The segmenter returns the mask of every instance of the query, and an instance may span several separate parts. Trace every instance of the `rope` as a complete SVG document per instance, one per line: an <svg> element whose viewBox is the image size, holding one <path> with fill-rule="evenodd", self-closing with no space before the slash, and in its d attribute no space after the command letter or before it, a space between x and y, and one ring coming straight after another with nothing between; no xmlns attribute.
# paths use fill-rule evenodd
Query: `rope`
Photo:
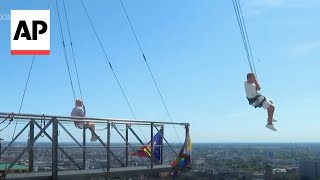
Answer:
<svg viewBox="0 0 320 180"><path fill-rule="evenodd" d="M13 113L11 114L3 120L0 124L2 124L9 119L9 123L4 127L1 129L0 128L0 132L1 132L7 128L11 123L14 119L14 114Z"/></svg>
<svg viewBox="0 0 320 180"><path fill-rule="evenodd" d="M26 92L29 82L35 59L35 55L34 55L30 66L29 71L26 82L24 88L23 94L21 100L19 110L18 112L20 115L21 111L24 101ZM8 172L7 165L8 167L8 160L11 150L10 146L8 149L8 156L6 160L5 168L4 168L5 170L1 175L0 179L5 179L6 175ZM15 125L11 140L13 140L15 136L15 134L17 127L19 119L19 116L18 116L15 122ZM10 120L10 122L5 128L12 122Z"/></svg>
<svg viewBox="0 0 320 180"><path fill-rule="evenodd" d="M114 77L115 78L125 100L131 112L131 113L135 120L136 118L136 116L128 99L120 82L114 70L110 60L102 43L97 32L93 23L90 17L86 7L83 1L84 0L82 0L80 1L88 19L95 35L103 52L103 53L112 72ZM140 126L139 126L145 140L147 142L146 138L142 131Z"/></svg>
<svg viewBox="0 0 320 180"><path fill-rule="evenodd" d="M233 1L233 5L239 27L241 34L241 35L246 53L248 62L250 69L250 71L256 74L256 69L253 57L253 55L249 39L246 26L243 15L239 0L231 0Z"/></svg>
<svg viewBox="0 0 320 180"><path fill-rule="evenodd" d="M251 46L251 45L247 31L246 24L244 20L244 18L241 5L240 4L239 0L237 0L237 2L240 12L241 17L243 24L245 35L247 41L249 52L251 59L252 64L254 73L256 74L256 69L254 60L252 51Z"/></svg>
<svg viewBox="0 0 320 180"><path fill-rule="evenodd" d="M247 44L243 28L241 18L240 20L240 16L238 10L239 10L238 8L237 1L235 0L231 0L233 1L233 5L234 9L237 19L237 20L241 34L241 35L243 42L247 57L249 66L250 67L250 71L253 72L252 62L251 61L249 53Z"/></svg>
<svg viewBox="0 0 320 180"><path fill-rule="evenodd" d="M147 67L154 84L157 90L159 96L161 100L165 110L171 122L173 122L173 120L170 114L167 106L164 100L164 99L154 75L153 71L152 71L148 61L143 50L140 42L138 38L132 23L128 13L122 0L119 0L126 16L128 22L131 28L133 34L135 38L137 44L143 57L145 63ZM180 138L174 125L173 125L175 132L180 142L181 144L182 142Z"/></svg>
<svg viewBox="0 0 320 180"><path fill-rule="evenodd" d="M68 72L69 78L70 83L73 96L74 101L76 100L76 96L75 89L74 87L72 78L70 69L69 62L66 50L65 42L64 41L64 37L63 33L61 20L59 11L58 2L57 0L56 2L56 13L57 11L56 15L58 16L57 21L57 23L59 30L61 42L63 46L63 50L65 58L65 60Z"/></svg>
<svg viewBox="0 0 320 180"><path fill-rule="evenodd" d="M81 86L80 81L78 70L77 64L75 56L74 51L72 40L69 24L68 19L68 17L65 5L65 1L64 0L62 1L63 3L63 7L65 15L65 16L67 27L69 38L70 45L73 59L75 71L76 72L77 82L80 94L81 100L84 101L83 99L82 90Z"/></svg>
<svg viewBox="0 0 320 180"><path fill-rule="evenodd" d="M26 93L30 78L34 63L35 59L35 55L34 55L30 66L28 75L25 86L23 92L23 93L20 104L18 113L20 114L24 101ZM7 174L9 170L7 167L8 165L8 159L11 151L11 147L9 147L8 150L8 156L6 160L6 164L4 170L5 171L1 174L0 179L5 179ZM14 139L19 119L19 115L16 121L14 129L12 136L12 140ZM12 112L12 120L11 118L10 122L5 128L14 120L14 115ZM51 4L51 0L49 0L48 7L49 10Z"/></svg>
<svg viewBox="0 0 320 180"><path fill-rule="evenodd" d="M4 120L0 122L0 124L4 123L7 119L9 119L12 114L11 114L7 116Z"/></svg>

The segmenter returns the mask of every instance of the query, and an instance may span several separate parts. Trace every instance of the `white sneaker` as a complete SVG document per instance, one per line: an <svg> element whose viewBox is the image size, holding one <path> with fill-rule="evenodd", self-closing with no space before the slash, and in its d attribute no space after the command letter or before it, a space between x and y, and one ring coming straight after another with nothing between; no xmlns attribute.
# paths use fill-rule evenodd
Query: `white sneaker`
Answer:
<svg viewBox="0 0 320 180"><path fill-rule="evenodd" d="M272 122L277 122L277 120L273 118ZM269 122L268 118L267 121L268 122Z"/></svg>
<svg viewBox="0 0 320 180"><path fill-rule="evenodd" d="M272 125L267 124L266 127L271 130L273 131L277 131L277 129Z"/></svg>
<svg viewBox="0 0 320 180"><path fill-rule="evenodd" d="M98 139L97 136L92 136L90 140L92 142L98 141L96 140Z"/></svg>

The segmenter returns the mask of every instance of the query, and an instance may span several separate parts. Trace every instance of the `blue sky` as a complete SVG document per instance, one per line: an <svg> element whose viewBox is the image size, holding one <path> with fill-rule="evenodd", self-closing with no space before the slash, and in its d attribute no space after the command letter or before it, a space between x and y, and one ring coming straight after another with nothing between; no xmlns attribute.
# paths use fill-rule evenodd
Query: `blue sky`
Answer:
<svg viewBox="0 0 320 180"><path fill-rule="evenodd" d="M249 106L245 97L243 86L246 74L249 69L231 0L225 1L202 0L198 1L172 0L154 1L143 0L135 1L124 0L126 7L174 121L191 123L191 136L194 142L303 142L318 141L320 136L319 126L320 88L319 82L320 73L319 69L320 31L319 17L320 2L315 0L247 0L241 1L263 94L275 101L278 132L272 132L266 129L266 112ZM118 0L105 1L101 0L91 1L86 0L85 3L108 55L130 101L138 119L169 121L140 53L124 13ZM78 63L83 94L89 117L132 118L129 110L104 57L79 1L66 1L75 55ZM74 105L61 43L59 39L54 10L52 5L51 10L51 56L36 57L22 112L29 113L68 115ZM16 0L0 2L0 6L2 18L0 22L0 59L1 75L0 112L17 112L32 56L10 56L10 21L5 18L11 9L46 9L48 2L41 0L29 0L28 3ZM168 127L166 134L176 141L172 128ZM69 44L67 50L70 62L72 57ZM67 38L67 29L63 20L64 34ZM12 132L13 124L3 135ZM69 126L74 133L79 131L73 127ZM75 72L72 68L73 81L75 81ZM182 128L177 128L182 137Z"/></svg>

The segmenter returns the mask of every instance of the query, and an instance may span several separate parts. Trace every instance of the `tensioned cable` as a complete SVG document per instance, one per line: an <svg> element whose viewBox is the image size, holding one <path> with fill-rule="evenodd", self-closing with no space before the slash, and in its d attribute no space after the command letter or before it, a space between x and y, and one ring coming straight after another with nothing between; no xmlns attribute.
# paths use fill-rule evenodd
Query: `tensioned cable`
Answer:
<svg viewBox="0 0 320 180"><path fill-rule="evenodd" d="M241 34L245 49L246 53L250 68L251 72L254 72L254 70L251 57L250 55L249 46L247 40L246 34L243 23L244 19L243 21L241 14L240 16L240 11L239 7L240 5L237 0L232 0L234 1L234 5L235 11L237 17L238 23L240 30Z"/></svg>
<svg viewBox="0 0 320 180"><path fill-rule="evenodd" d="M233 5L240 31L247 57L251 72L257 74L254 60L252 51L251 46L249 39L247 30L242 11L241 5L239 0L231 0L233 1Z"/></svg>
<svg viewBox="0 0 320 180"><path fill-rule="evenodd" d="M251 46L251 45L247 31L246 25L243 14L241 4L240 6L240 2L241 1L237 0L238 7L240 11L240 14L243 25L244 30L246 39L247 41L249 52L251 59L251 60L253 67L254 72L256 75L256 69L254 60L252 51Z"/></svg>
<svg viewBox="0 0 320 180"><path fill-rule="evenodd" d="M20 104L18 114L22 113L21 112L21 111L24 101L26 93L30 78L33 67L33 66L35 59L35 55L34 55L30 66L26 82L24 88ZM11 150L10 146L8 149L8 156L6 160L5 168L4 168L5 170L1 175L0 179L4 178L5 179L8 169L7 168L8 164L8 160ZM14 130L12 135L12 139L10 140L13 140L15 136L15 134L17 127L19 119L19 116L18 116L15 123ZM12 122L11 120L8 125L6 127Z"/></svg>
<svg viewBox="0 0 320 180"><path fill-rule="evenodd" d="M77 81L80 94L80 95L82 102L84 102L82 92L78 70L78 69L75 57L74 52L72 41L71 33L70 31L68 19L64 0L63 1L63 7L65 15L66 21L68 32L70 44L72 50L72 54L73 58L74 66L76 73ZM66 52L66 48L65 47L63 35L62 26L61 20L59 14L59 10L57 1L56 0L58 14L60 25L60 31L62 35L63 43L65 52ZM96 129L97 131L101 131L106 129L108 128L105 128L101 129ZM86 112L85 106L83 104L84 112ZM69 74L70 76L69 66L68 69ZM68 66L68 63L67 64ZM72 81L71 82L72 84Z"/></svg>
<svg viewBox="0 0 320 180"><path fill-rule="evenodd" d="M252 63L249 52L247 42L246 40L244 31L243 26L240 15L238 7L237 2L236 0L231 0L233 1L233 5L239 27L241 35L243 42L247 57L248 62L250 69L251 72L255 71L253 69Z"/></svg>
<svg viewBox="0 0 320 180"><path fill-rule="evenodd" d="M35 55L34 55L30 66L28 75L24 89L20 104L19 109L19 113L20 115L21 111L24 101L26 93L30 78L34 63L35 59ZM3 179L5 179L6 175L8 171L7 167L8 163L7 159L6 162L6 164L4 169L5 171L1 174L0 178ZM16 120L16 121L12 137L12 141L14 138L17 127L19 119L19 115ZM8 151L8 157L9 157L11 149L9 146ZM48 7L49 10L51 4L51 0L49 0ZM10 122L6 127L12 122L10 120ZM13 116L12 118L14 118Z"/></svg>
<svg viewBox="0 0 320 180"><path fill-rule="evenodd" d="M59 10L58 1L56 0L55 3L56 4L55 8L56 6L57 18L58 16L57 20L57 24L59 29L61 42L63 46L63 50L65 58L65 60L68 72L69 78L70 83L72 92L73 94L73 99L76 100L76 95L74 86L71 74L69 62L67 54L66 49L64 38L62 27L62 26Z"/></svg>
<svg viewBox="0 0 320 180"><path fill-rule="evenodd" d="M138 38L132 23L130 18L128 14L124 4L122 0L119 0L121 4L127 19L130 26L133 34L143 57L145 63L147 67L151 77L153 81L158 93L163 105L168 116L171 122L173 122L173 120L170 114L159 87L157 81L156 81L154 76L153 71L152 71L148 61L143 50L140 42ZM173 125L175 132L180 142L181 143L182 143L178 134L176 130L174 125Z"/></svg>
<svg viewBox="0 0 320 180"><path fill-rule="evenodd" d="M0 129L0 133L1 132L4 130L10 125L14 118L14 115L11 116L13 117L9 116L5 119L3 121L2 120L0 124L1 124L5 123L8 119L9 121L9 123L4 127Z"/></svg>
<svg viewBox="0 0 320 180"><path fill-rule="evenodd" d="M34 54L31 65L30 66L28 75L26 83L24 89L20 105L18 113L19 113L20 115L21 111L24 101L26 92L29 82L31 74L33 67L33 66L35 59L36 56Z"/></svg>
<svg viewBox="0 0 320 180"><path fill-rule="evenodd" d="M21 111L24 101L26 93L30 78L34 63L35 59L35 55L34 55L30 66L28 75L24 89L20 104L19 109L19 113L20 115ZM5 171L1 174L0 178L3 179L7 178L6 177L7 172L8 174L7 164L8 166L8 159L7 157L6 164L4 170ZM19 115L16 120L16 121L12 137L12 141L14 138L17 127L19 119ZM8 157L9 157L11 149L9 146L8 151ZM51 2L51 0L49 0L48 7L49 9ZM12 122L10 121L6 127ZM12 118L14 118L13 116Z"/></svg>
<svg viewBox="0 0 320 180"><path fill-rule="evenodd" d="M121 91L123 96L124 97L129 108L135 120L136 119L137 119L130 103L128 99L120 82L114 70L110 60L103 45L93 23L90 17L86 7L83 1L84 0L80 0L80 1L88 19L96 37L102 50L104 55L111 70L114 76ZM146 142L148 142L147 141L142 130L141 129L140 125L139 127Z"/></svg>
<svg viewBox="0 0 320 180"><path fill-rule="evenodd" d="M82 93L82 89L81 87L79 75L78 70L77 64L74 52L73 44L70 30L68 17L67 12L65 6L65 2L66 1L62 0L63 4L63 7L66 21L67 27L69 38L70 45L73 59L75 71L76 72L77 82L80 94L81 100L84 101Z"/></svg>

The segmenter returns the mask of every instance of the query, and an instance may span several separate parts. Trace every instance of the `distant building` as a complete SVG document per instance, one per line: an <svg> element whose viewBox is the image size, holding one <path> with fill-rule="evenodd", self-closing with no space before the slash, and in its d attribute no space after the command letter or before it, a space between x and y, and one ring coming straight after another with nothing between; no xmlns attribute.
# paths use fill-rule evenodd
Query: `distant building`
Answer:
<svg viewBox="0 0 320 180"><path fill-rule="evenodd" d="M299 162L299 169L300 179L303 180L308 180L319 179L320 177L320 160L303 160Z"/></svg>
<svg viewBox="0 0 320 180"><path fill-rule="evenodd" d="M202 166L205 165L205 160L203 159L197 159L193 161L193 164L198 166Z"/></svg>
<svg viewBox="0 0 320 180"><path fill-rule="evenodd" d="M282 169L280 168L276 168L274 169L273 170L273 174L281 174L282 173L283 174L287 173L287 170L283 168Z"/></svg>
<svg viewBox="0 0 320 180"><path fill-rule="evenodd" d="M274 153L272 151L268 151L267 153L266 151L266 158L269 159L273 159L274 157Z"/></svg>
<svg viewBox="0 0 320 180"><path fill-rule="evenodd" d="M267 164L269 165L266 165L264 177L265 180L272 180L273 178L273 170L271 166L272 165Z"/></svg>

